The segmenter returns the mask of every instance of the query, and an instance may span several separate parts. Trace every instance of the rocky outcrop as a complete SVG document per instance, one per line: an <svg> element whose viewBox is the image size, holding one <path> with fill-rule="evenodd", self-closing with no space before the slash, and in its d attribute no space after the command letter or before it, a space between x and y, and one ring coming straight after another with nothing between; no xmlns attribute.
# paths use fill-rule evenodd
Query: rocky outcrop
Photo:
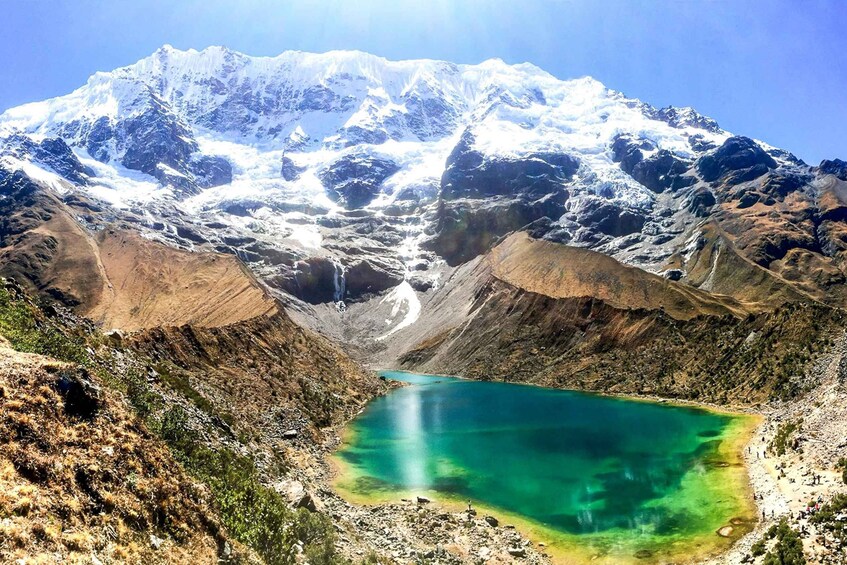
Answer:
<svg viewBox="0 0 847 565"><path fill-rule="evenodd" d="M580 226L592 234L602 234L614 237L618 237L640 232L644 226L646 218L643 212L637 210L623 208L619 205L597 197L583 197L574 203L568 211L568 215Z"/></svg>
<svg viewBox="0 0 847 565"><path fill-rule="evenodd" d="M514 197L522 197L528 199L550 196L566 199L567 195L564 185L571 180L579 166L579 160L571 155L560 153L531 153L519 158L503 158L486 156L474 148L474 135L467 129L456 146L448 157L442 177L440 198L447 201L463 198L472 198L476 199L501 196Z"/></svg>
<svg viewBox="0 0 847 565"><path fill-rule="evenodd" d="M216 156L193 154L189 162L188 169L194 176L194 180L199 188L209 188L232 183L232 166L226 158Z"/></svg>
<svg viewBox="0 0 847 565"><path fill-rule="evenodd" d="M614 161L620 163L621 169L631 176L637 181L651 190L658 193L668 190L676 190L690 186L698 180L692 175L686 175L690 168L692 163L676 156L669 151L663 149L659 150L648 140L635 138L630 135L620 134L614 138L611 148ZM646 159L644 156L644 150L651 153Z"/></svg>
<svg viewBox="0 0 847 565"><path fill-rule="evenodd" d="M840 159L835 159L833 160L823 160L818 167L818 172L821 174L825 174L834 175L842 181L847 181L847 162Z"/></svg>
<svg viewBox="0 0 847 565"><path fill-rule="evenodd" d="M541 218L558 218L564 211L564 204L551 199L543 199L528 202L520 199L510 199L502 198L480 201L470 201L440 202L435 236L426 243L427 247L442 257L451 265L458 265L486 252L505 234L522 228Z"/></svg>
<svg viewBox="0 0 847 565"><path fill-rule="evenodd" d="M280 172L283 179L287 181L293 181L298 180L305 168L297 166L291 158L283 155L281 161L281 165Z"/></svg>
<svg viewBox="0 0 847 565"><path fill-rule="evenodd" d="M94 171L82 164L64 140L60 138L45 138L38 142L23 134L14 134L4 140L0 140L0 155L10 155L21 160L30 160L56 173L72 183L83 185L87 185L91 177L95 176Z"/></svg>
<svg viewBox="0 0 847 565"><path fill-rule="evenodd" d="M319 172L319 177L329 197L349 210L366 207L379 194L383 182L390 176L399 170L398 166L390 160L363 153L350 153L332 163L325 169Z"/></svg>
<svg viewBox="0 0 847 565"><path fill-rule="evenodd" d="M751 139L744 137L736 136L728 139L717 149L701 157L696 164L697 171L705 181L712 182L720 180L726 184L732 185L751 180L765 174L770 170L777 167L776 161Z"/></svg>
<svg viewBox="0 0 847 565"><path fill-rule="evenodd" d="M398 262L376 257L367 258L353 263L345 270L345 297L353 300L379 293L394 287L401 283L404 278L402 265Z"/></svg>
<svg viewBox="0 0 847 565"><path fill-rule="evenodd" d="M531 153L519 158L488 157L474 148L474 135L467 129L449 156L442 176L434 238L427 245L453 265L464 262L488 250L499 237L544 217L557 219L564 214L569 192L566 186L572 179L579 166L579 159L563 153Z"/></svg>
<svg viewBox="0 0 847 565"><path fill-rule="evenodd" d="M318 304L336 301L338 281L341 275L340 266L329 258L321 257L311 257L294 263L293 268L269 281L276 287L300 299L312 304Z"/></svg>
<svg viewBox="0 0 847 565"><path fill-rule="evenodd" d="M716 121L697 112L693 108L687 107L681 108L669 106L659 109L648 107L645 112L648 117L666 122L672 127L681 128L687 126L699 128L714 133L718 133L722 131Z"/></svg>

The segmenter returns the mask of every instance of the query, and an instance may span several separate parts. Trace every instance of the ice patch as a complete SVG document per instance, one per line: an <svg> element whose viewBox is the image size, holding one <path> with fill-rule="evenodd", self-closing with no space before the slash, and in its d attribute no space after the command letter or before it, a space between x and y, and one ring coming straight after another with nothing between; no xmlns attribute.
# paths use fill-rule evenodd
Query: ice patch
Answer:
<svg viewBox="0 0 847 565"><path fill-rule="evenodd" d="M401 312L401 308L405 305L405 313L403 319L387 333L375 339L381 341L389 337L400 330L410 326L418 320L421 312L421 304L415 291L408 281L403 281L380 301L380 305L388 302L393 304L389 319L385 320L387 324L391 324Z"/></svg>

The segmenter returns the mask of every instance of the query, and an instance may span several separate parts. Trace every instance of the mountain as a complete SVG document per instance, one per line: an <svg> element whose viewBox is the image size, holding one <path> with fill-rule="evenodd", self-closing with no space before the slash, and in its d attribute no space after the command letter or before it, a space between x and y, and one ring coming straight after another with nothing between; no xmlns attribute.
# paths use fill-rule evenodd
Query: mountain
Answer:
<svg viewBox="0 0 847 565"><path fill-rule="evenodd" d="M400 555L459 563L482 547L543 563L516 531L411 502L361 508L340 499L330 488L333 471L327 460L343 425L370 400L392 388L366 368L387 367L604 392L661 396L750 408L769 402L768 437L785 437L782 419L840 423L845 369L844 308L847 303L847 163L834 158L812 167L783 149L727 131L692 108L656 108L587 78L561 80L530 64L391 61L361 52L284 53L276 57L251 57L220 47L183 51L166 46L133 65L97 74L69 95L5 110L0 116L0 327L1 479L10 496L0 497L3 530L13 542L0 547L0 561L41 554L68 559L252 562L394 562ZM819 469L836 461L839 426L814 425L806 453ZM458 516L462 535L446 545L439 533ZM61 515L62 529L43 518Z"/></svg>
<svg viewBox="0 0 847 565"><path fill-rule="evenodd" d="M690 299L695 288L724 309L707 314L762 312L796 301L843 306L847 165L837 159L811 167L784 150L725 131L715 121L689 108L656 108L612 90L589 77L563 81L530 64L509 65L497 59L470 66L430 60L391 61L361 52L284 53L276 57L251 57L220 47L183 51L166 46L131 66L93 75L84 86L65 96L9 109L0 116L2 165L7 188L22 173L48 189L46 197L67 208L66 218L88 233L116 230L183 249L235 255L297 319L364 354L397 360L421 334L416 320L462 266L482 259L505 235L522 229L536 239L592 251L666 279ZM45 235L34 220L4 227L5 271L32 280L32 287L73 305L82 301L61 285L60 252L32 250ZM658 309L658 302L639 300L637 287L617 294L610 306ZM569 252L562 260L576 262L576 271L597 269L599 264ZM551 285L569 285L574 279L537 274ZM605 300L591 279L582 293Z"/></svg>

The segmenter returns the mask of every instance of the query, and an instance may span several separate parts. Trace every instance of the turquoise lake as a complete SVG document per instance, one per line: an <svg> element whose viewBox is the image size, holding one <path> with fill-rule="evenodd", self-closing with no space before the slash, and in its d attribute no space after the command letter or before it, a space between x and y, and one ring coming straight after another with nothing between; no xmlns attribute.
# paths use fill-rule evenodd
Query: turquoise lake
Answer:
<svg viewBox="0 0 847 565"><path fill-rule="evenodd" d="M336 484L340 492L361 501L393 500L405 495L424 494L456 504L470 500L495 514L499 512L530 531L531 538L543 539L560 561L643 562L684 559L720 550L751 527L754 518L740 453L750 427L749 418L698 409L506 383L476 381L384 371L383 376L410 384L374 400L349 426L345 443L335 455L342 469Z"/></svg>

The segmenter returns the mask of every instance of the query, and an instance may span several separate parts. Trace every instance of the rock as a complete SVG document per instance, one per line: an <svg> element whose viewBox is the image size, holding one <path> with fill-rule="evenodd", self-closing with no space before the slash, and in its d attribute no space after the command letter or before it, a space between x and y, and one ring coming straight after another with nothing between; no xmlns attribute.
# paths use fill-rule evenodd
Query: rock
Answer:
<svg viewBox="0 0 847 565"><path fill-rule="evenodd" d="M304 508L312 512L317 512L321 509L322 505L318 499L313 495L307 491L303 495L297 502L295 505L296 508Z"/></svg>
<svg viewBox="0 0 847 565"><path fill-rule="evenodd" d="M198 146L190 129L173 111L166 102L154 93L152 89L143 93L145 110L111 126L111 137L124 151L121 164L130 169L141 171L154 177L163 184L172 184L182 193L195 194L199 191L191 173L189 163L192 155L198 150Z"/></svg>
<svg viewBox="0 0 847 565"><path fill-rule="evenodd" d="M841 180L847 181L847 162L840 159L835 159L833 160L823 160L818 167L818 172L821 174L829 174L834 175Z"/></svg>
<svg viewBox="0 0 847 565"><path fill-rule="evenodd" d="M305 170L305 168L297 166L292 159L284 155L283 156L281 162L281 175L284 180L289 181L293 181L298 180L300 176Z"/></svg>
<svg viewBox="0 0 847 565"><path fill-rule="evenodd" d="M402 264L390 258L372 257L366 259L359 260L348 267L345 274L345 284L347 296L351 299L355 299L387 290L396 286L404 281L404 273Z"/></svg>
<svg viewBox="0 0 847 565"><path fill-rule="evenodd" d="M390 160L363 153L352 153L344 156L332 163L325 169L319 172L318 176L328 196L349 210L362 208L368 204L379 194L382 183L390 176L399 170L398 166Z"/></svg>
<svg viewBox="0 0 847 565"><path fill-rule="evenodd" d="M162 538L160 538L153 534L150 534L149 537L150 543L152 548L156 550L160 549L164 541Z"/></svg>
<svg viewBox="0 0 847 565"><path fill-rule="evenodd" d="M579 167L579 159L565 153L543 152L534 152L518 158L489 158L474 148L475 138L469 129L462 134L459 142L448 157L445 170L442 176L440 198L444 200L454 200L460 198L484 198L498 196L538 198L554 194L566 194L563 184L571 179Z"/></svg>
<svg viewBox="0 0 847 565"><path fill-rule="evenodd" d="M689 211L698 217L707 217L717 202L714 194L710 191L705 189L701 189L691 195L687 200L685 204L688 211Z"/></svg>
<svg viewBox="0 0 847 565"><path fill-rule="evenodd" d="M726 181L732 184L737 184L765 174L769 170L777 167L776 161L751 139L740 136L735 136L727 139L719 148L704 155L696 163L697 170L705 181L710 182L716 181L724 177L732 177Z"/></svg>
<svg viewBox="0 0 847 565"><path fill-rule="evenodd" d="M485 515L483 519L489 525L493 527L497 527L499 525L499 521L494 517L489 515Z"/></svg>
<svg viewBox="0 0 847 565"><path fill-rule="evenodd" d="M682 176L690 170L691 163L675 156L667 150L660 150L653 155L635 165L632 170L631 175L636 181L653 191L659 193L669 189L676 190L690 186L698 180L693 176Z"/></svg>
<svg viewBox="0 0 847 565"><path fill-rule="evenodd" d="M645 110L645 114L650 118L663 121L675 128L694 127L702 129L716 134L722 130L716 121L697 112L693 108L687 107L679 108L670 106L659 109L649 107Z"/></svg>
<svg viewBox="0 0 847 565"><path fill-rule="evenodd" d="M194 179L197 185L202 188L209 188L232 183L232 167L228 160L219 156L212 156L193 154L189 162L189 171L194 175Z"/></svg>
<svg viewBox="0 0 847 565"><path fill-rule="evenodd" d="M25 134L16 133L5 139L0 146L0 155L10 155L22 160L31 160L52 170L67 180L76 184L85 185L89 184L89 178L95 176L94 171L82 164L64 140L60 138L44 138L38 143Z"/></svg>
<svg viewBox="0 0 847 565"><path fill-rule="evenodd" d="M462 200L451 202L443 202L439 205L435 237L424 245L444 258L450 266L454 266L465 262L489 250L504 235L521 228L541 218L558 218L564 213L566 198L562 195L561 199L545 198L534 201L515 199Z"/></svg>
<svg viewBox="0 0 847 565"><path fill-rule="evenodd" d="M68 369L60 372L54 386L64 401L64 410L69 416L89 420L96 416L102 406L103 396L101 389L89 377L86 369Z"/></svg>
<svg viewBox="0 0 847 565"><path fill-rule="evenodd" d="M336 290L337 272L338 266L328 257L310 257L295 263L292 268L272 280L274 286L311 304L318 304L334 301Z"/></svg>
<svg viewBox="0 0 847 565"><path fill-rule="evenodd" d="M568 215L577 223L593 232L597 232L614 237L619 237L639 232L641 231L646 221L646 217L638 210L623 208L600 197L587 197L581 199Z"/></svg>

